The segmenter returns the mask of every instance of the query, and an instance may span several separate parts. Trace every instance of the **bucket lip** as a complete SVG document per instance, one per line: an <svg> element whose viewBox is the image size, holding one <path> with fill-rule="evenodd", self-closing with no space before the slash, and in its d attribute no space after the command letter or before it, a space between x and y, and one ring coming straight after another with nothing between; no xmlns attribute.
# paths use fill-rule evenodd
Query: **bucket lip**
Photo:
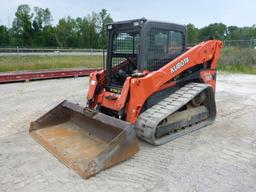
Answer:
<svg viewBox="0 0 256 192"><path fill-rule="evenodd" d="M118 119L114 117L109 116L98 111L93 109L88 108L84 108L79 105L80 104L75 104L66 100L65 100L59 104L63 107L64 107L73 111L81 114L92 118L104 124L105 124L120 128L121 129L134 128L134 124Z"/></svg>
<svg viewBox="0 0 256 192"><path fill-rule="evenodd" d="M63 100L63 101L40 117L34 121L33 120L30 124L29 132L31 132L34 130L40 129L40 125L43 120L48 117L52 115L51 114L57 111L62 108L65 108L72 113L72 112L80 114L86 116L95 120L101 123L111 126L115 127L122 130L122 131L132 129L134 129L134 124L118 119L114 117L109 116L98 111L94 109L86 108L83 107L78 104L73 103L67 100Z"/></svg>

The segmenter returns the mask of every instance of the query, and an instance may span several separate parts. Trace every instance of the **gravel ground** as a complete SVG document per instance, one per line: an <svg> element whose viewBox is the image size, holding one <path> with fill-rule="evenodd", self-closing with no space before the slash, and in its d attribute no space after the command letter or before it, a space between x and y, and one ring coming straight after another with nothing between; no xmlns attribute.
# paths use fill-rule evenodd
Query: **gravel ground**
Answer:
<svg viewBox="0 0 256 192"><path fill-rule="evenodd" d="M236 75L221 73L218 77L217 91L216 95L218 114L215 124L177 139L165 145L156 147L140 142L141 149L135 156L121 164L102 172L95 177L88 180L83 180L74 172L63 165L28 135L29 123L65 99L84 105L86 93L88 88L88 78L83 78L52 80L0 85L0 191L72 191L111 191L115 192L124 191L241 191L256 191L256 86L256 76L246 75Z"/></svg>

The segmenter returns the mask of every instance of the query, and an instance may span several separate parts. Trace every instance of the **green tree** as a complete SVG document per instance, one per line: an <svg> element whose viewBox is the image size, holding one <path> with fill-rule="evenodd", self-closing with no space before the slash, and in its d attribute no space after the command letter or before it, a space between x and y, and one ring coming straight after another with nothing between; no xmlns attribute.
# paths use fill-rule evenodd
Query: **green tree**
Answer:
<svg viewBox="0 0 256 192"><path fill-rule="evenodd" d="M188 42L189 43L197 43L199 40L199 29L197 28L192 24L188 24L187 26Z"/></svg>
<svg viewBox="0 0 256 192"><path fill-rule="evenodd" d="M227 27L227 35L226 39L229 40L234 40L241 39L241 30L242 32L241 28L240 28L236 26L231 26Z"/></svg>
<svg viewBox="0 0 256 192"><path fill-rule="evenodd" d="M251 26L253 27L243 27L242 33L241 35L241 39L251 39L256 37L256 25Z"/></svg>
<svg viewBox="0 0 256 192"><path fill-rule="evenodd" d="M113 22L113 20L110 15L107 11L106 9L102 9L98 14L98 20L97 18L98 22L99 36L99 42L98 40L99 45L97 45L101 48L106 46L107 42L107 25L112 22Z"/></svg>
<svg viewBox="0 0 256 192"><path fill-rule="evenodd" d="M52 45L53 43L49 41L52 40L51 32L53 32L53 30L51 30L51 26L52 16L50 10L47 8L45 9L37 7L34 7L34 14L35 16L33 20L33 46L49 46L48 44ZM56 45L56 40L55 43Z"/></svg>
<svg viewBox="0 0 256 192"><path fill-rule="evenodd" d="M88 32L90 27L89 24L88 20L86 18L82 18L78 17L76 20L77 33L78 45L80 47L89 48L90 46L90 38Z"/></svg>
<svg viewBox="0 0 256 192"><path fill-rule="evenodd" d="M215 37L213 38L224 40L226 36L227 32L227 28L225 24L221 23L214 23L200 29L200 33L199 40L202 41L206 39L210 36Z"/></svg>
<svg viewBox="0 0 256 192"><path fill-rule="evenodd" d="M90 48L98 48L99 46L98 42L99 36L99 34L97 28L97 23L98 15L94 12L91 13L93 14L90 14L83 18L79 18L79 16L76 20L76 29L77 39L79 47Z"/></svg>
<svg viewBox="0 0 256 192"><path fill-rule="evenodd" d="M64 18L60 19L58 24L56 27L56 38L58 46L63 47L75 47L77 46L76 31L76 21L69 16L66 18Z"/></svg>
<svg viewBox="0 0 256 192"><path fill-rule="evenodd" d="M85 18L85 21L88 22L88 29L87 31L89 40L89 44L88 48L99 48L98 43L98 38L99 36L97 32L97 23L98 15L94 12L93 12Z"/></svg>
<svg viewBox="0 0 256 192"><path fill-rule="evenodd" d="M50 10L47 8L45 9L37 7L34 7L34 11L35 15L33 22L33 27L35 31L39 31L43 29L44 26L48 26L51 25L52 17Z"/></svg>
<svg viewBox="0 0 256 192"><path fill-rule="evenodd" d="M41 44L42 46L47 47L57 47L58 45L56 37L56 28L50 25L46 25L48 26L44 26L43 29L42 34L43 38L43 42Z"/></svg>
<svg viewBox="0 0 256 192"><path fill-rule="evenodd" d="M82 18L78 17L79 18L74 19L70 17L60 19L56 26L51 26L52 16L50 10L47 8L34 7L32 12L28 4L23 4L18 6L12 25L12 29L8 29L5 27L0 27L0 36L1 40L0 45L7 44L15 46L49 46L72 47L95 48L101 48L106 46L107 40L107 24L113 22L113 20L107 10L103 9L98 13L93 12Z"/></svg>
<svg viewBox="0 0 256 192"><path fill-rule="evenodd" d="M15 14L15 18L14 18L12 26L12 30L14 37L16 40L17 45L31 45L32 41L32 32L33 34L32 28L32 24L31 20L33 16L34 15L30 13L31 9L30 9L29 5L25 4L21 4L23 5L19 5Z"/></svg>
<svg viewBox="0 0 256 192"><path fill-rule="evenodd" d="M8 46L10 42L9 41L9 33L7 27L6 27L3 25L1 25L0 28L0 46Z"/></svg>

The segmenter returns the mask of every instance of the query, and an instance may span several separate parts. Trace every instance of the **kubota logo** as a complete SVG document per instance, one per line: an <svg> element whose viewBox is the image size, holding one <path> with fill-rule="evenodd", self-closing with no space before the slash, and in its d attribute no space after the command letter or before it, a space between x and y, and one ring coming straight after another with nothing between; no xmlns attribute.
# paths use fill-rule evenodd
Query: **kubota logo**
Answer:
<svg viewBox="0 0 256 192"><path fill-rule="evenodd" d="M177 71L179 69L185 65L190 61L188 57L185 58L174 66L174 67L171 68L171 73L173 73Z"/></svg>

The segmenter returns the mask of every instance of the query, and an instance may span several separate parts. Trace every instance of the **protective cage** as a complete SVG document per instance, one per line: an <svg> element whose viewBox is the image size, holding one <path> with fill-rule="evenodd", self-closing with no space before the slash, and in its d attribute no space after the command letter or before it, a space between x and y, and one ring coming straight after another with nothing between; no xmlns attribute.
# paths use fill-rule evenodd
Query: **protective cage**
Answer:
<svg viewBox="0 0 256 192"><path fill-rule="evenodd" d="M108 26L109 39L107 59L107 70L108 86L117 86L121 87L125 81L125 77L130 76L137 70L141 71L145 70L152 71L157 70L184 52L186 47L186 30L185 26L174 24L152 21L148 21L145 19L140 19L134 20L113 23Z"/></svg>

